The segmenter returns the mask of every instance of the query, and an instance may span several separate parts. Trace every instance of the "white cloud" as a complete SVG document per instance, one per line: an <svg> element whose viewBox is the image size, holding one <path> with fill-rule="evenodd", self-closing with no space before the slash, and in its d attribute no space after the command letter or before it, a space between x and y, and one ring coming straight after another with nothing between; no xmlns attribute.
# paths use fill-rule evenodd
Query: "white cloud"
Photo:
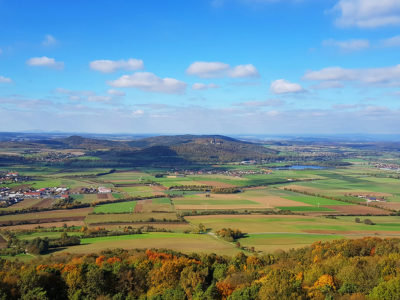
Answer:
<svg viewBox="0 0 400 300"><path fill-rule="evenodd" d="M195 90L203 90L219 88L219 86L215 84L211 83L209 84L199 83L195 83L192 85L192 89Z"/></svg>
<svg viewBox="0 0 400 300"><path fill-rule="evenodd" d="M115 87L128 87L137 88L146 91L163 93L176 94L180 94L184 92L186 88L186 83L172 78L161 78L152 73L148 72L137 72L130 75L124 75L117 79L113 81L108 82L109 85Z"/></svg>
<svg viewBox="0 0 400 300"><path fill-rule="evenodd" d="M42 57L33 57L26 61L27 65L31 66L48 67L56 69L63 69L64 65L64 62L59 62L54 59L55 58L51 58L44 56Z"/></svg>
<svg viewBox="0 0 400 300"><path fill-rule="evenodd" d="M257 77L260 75L259 74L256 68L251 64L247 64L245 65L239 65L231 69L228 74L230 75L227 75L234 78L253 77Z"/></svg>
<svg viewBox="0 0 400 300"><path fill-rule="evenodd" d="M326 46L331 46L339 48L340 50L348 52L353 51L357 51L369 48L370 44L371 43L367 40L363 39L352 39L343 41L339 41L332 39L327 40L323 41L323 45Z"/></svg>
<svg viewBox="0 0 400 300"><path fill-rule="evenodd" d="M336 20L336 24L341 27L349 27L372 28L393 25L400 25L400 0L339 0L339 2L334 6L333 11L338 11L340 15Z"/></svg>
<svg viewBox="0 0 400 300"><path fill-rule="evenodd" d="M186 74L198 76L204 78L227 77L237 78L250 77L258 77L259 75L258 71L252 64L240 65L232 67L228 64L220 62L205 62L200 61L192 63L187 69Z"/></svg>
<svg viewBox="0 0 400 300"><path fill-rule="evenodd" d="M143 115L144 113L144 111L139 109L138 110L132 111L132 115L135 117L138 117Z"/></svg>
<svg viewBox="0 0 400 300"><path fill-rule="evenodd" d="M224 63L218 62L194 62L186 70L187 74L192 75L196 75L200 77L206 78L215 77L223 77L229 69L230 67L229 65Z"/></svg>
<svg viewBox="0 0 400 300"><path fill-rule="evenodd" d="M57 40L52 36L53 35L47 34L42 42L42 45L46 47L49 47L57 44Z"/></svg>
<svg viewBox="0 0 400 300"><path fill-rule="evenodd" d="M0 83L10 83L13 81L11 79L0 75Z"/></svg>
<svg viewBox="0 0 400 300"><path fill-rule="evenodd" d="M396 36L382 40L382 45L385 47L400 47L400 35L399 35L397 36Z"/></svg>
<svg viewBox="0 0 400 300"><path fill-rule="evenodd" d="M330 67L315 71L307 71L303 78L303 79L307 80L318 81L339 82L348 81L358 81L370 85L377 85L400 86L400 65L395 66L379 68L355 69L347 69L339 67Z"/></svg>
<svg viewBox="0 0 400 300"><path fill-rule="evenodd" d="M118 70L124 70L131 71L143 69L144 65L142 60L130 58L131 59L125 60L119 60L115 61L111 60L99 60L93 61L89 64L91 69L97 71L104 73L109 73L114 72Z"/></svg>
<svg viewBox="0 0 400 300"><path fill-rule="evenodd" d="M279 79L272 82L270 88L273 93L278 94L297 93L306 91L300 85L296 83L292 83L284 79Z"/></svg>
<svg viewBox="0 0 400 300"><path fill-rule="evenodd" d="M118 90L112 89L110 89L106 92L110 95L117 96L125 96L126 94L125 92Z"/></svg>

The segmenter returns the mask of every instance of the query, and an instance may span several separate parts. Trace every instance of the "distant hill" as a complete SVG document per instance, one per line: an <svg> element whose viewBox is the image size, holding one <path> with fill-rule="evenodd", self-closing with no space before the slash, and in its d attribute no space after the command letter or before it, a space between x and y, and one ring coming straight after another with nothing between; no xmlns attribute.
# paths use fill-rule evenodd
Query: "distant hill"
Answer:
<svg viewBox="0 0 400 300"><path fill-rule="evenodd" d="M177 135L175 136L161 136L146 138L136 141L128 142L128 145L140 148L148 147L161 146L168 147L176 152L177 155L189 161L205 163L216 162L230 162L255 159L263 159L275 154L277 153L258 144L242 141L222 135Z"/></svg>
<svg viewBox="0 0 400 300"><path fill-rule="evenodd" d="M77 149L86 150L85 153L101 158L101 162L89 162L75 161L76 164L99 164L104 163L111 164L115 163L119 165L162 165L166 162L172 166L175 164L208 163L217 163L236 162L246 160L258 160L276 157L277 151L264 147L260 144L242 141L222 135L190 135L160 136L152 137L131 141L116 141L83 137L74 135L66 138L61 137L55 138L8 142L0 143L13 147L22 147L40 149Z"/></svg>
<svg viewBox="0 0 400 300"><path fill-rule="evenodd" d="M106 148L113 149L112 160L116 160L118 155L125 160L136 161L145 154L145 161L155 161L159 162L162 157L167 161L173 161L203 163L231 162L256 159L257 160L264 159L276 155L276 151L266 148L259 144L241 141L230 137L219 135L178 135L174 136L160 136L145 138L133 141L114 141L84 138L77 136L73 136L59 140L69 147L91 150L102 149Z"/></svg>
<svg viewBox="0 0 400 300"><path fill-rule="evenodd" d="M189 143L201 139L208 139L210 140L215 139L234 142L245 143L230 137L219 135L175 135L171 136L157 136L153 137L145 138L139 140L128 142L130 146L141 148L155 146L175 146L181 144Z"/></svg>
<svg viewBox="0 0 400 300"><path fill-rule="evenodd" d="M93 149L114 148L129 148L129 146L124 142L106 140L102 139L98 139L86 138L79 136L71 136L67 138L58 139L57 141L62 143L63 144L67 147L71 148L75 148L91 150Z"/></svg>

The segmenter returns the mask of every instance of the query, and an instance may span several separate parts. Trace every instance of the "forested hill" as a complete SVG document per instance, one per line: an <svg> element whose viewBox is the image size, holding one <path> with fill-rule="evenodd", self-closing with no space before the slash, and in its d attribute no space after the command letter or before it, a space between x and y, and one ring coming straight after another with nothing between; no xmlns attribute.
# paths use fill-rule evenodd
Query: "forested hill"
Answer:
<svg viewBox="0 0 400 300"><path fill-rule="evenodd" d="M154 146L174 146L182 144L191 143L200 140L206 140L211 141L215 140L222 141L238 143L245 143L247 142L240 141L226 136L218 135L173 135L171 136L158 136L140 139L140 140L128 142L129 145L131 146L140 148ZM246 143L249 144L251 143Z"/></svg>
<svg viewBox="0 0 400 300"><path fill-rule="evenodd" d="M300 299L366 299L374 300L383 299L400 299L400 241L396 239L365 238L358 240L341 240L323 243L317 242L310 246L300 249L266 255L245 254L241 252L234 257L199 254L187 255L166 250L108 250L98 254L82 255L63 254L37 258L29 262L11 261L0 259L0 299L140 299L157 300L180 299L230 300L275 299L279 300Z"/></svg>
<svg viewBox="0 0 400 300"><path fill-rule="evenodd" d="M229 137L218 135L177 135L175 136L159 136L130 141L113 140L89 138L80 136L72 136L65 138L53 138L34 140L12 141L6 141L0 142L0 146L3 144L9 148L19 148L50 149L58 150L63 149L79 149L92 156L97 156L107 163L118 162L118 164L146 165L157 164L164 162L181 164L194 163L215 163L238 162L245 160L258 160L269 159L276 156L277 152L265 147L260 144L242 141ZM90 162L93 164L98 164L101 162Z"/></svg>

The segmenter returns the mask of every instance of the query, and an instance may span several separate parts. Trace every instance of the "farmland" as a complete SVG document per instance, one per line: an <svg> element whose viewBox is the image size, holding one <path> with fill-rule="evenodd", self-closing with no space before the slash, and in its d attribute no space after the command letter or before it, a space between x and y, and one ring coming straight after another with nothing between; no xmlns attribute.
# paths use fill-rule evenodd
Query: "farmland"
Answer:
<svg viewBox="0 0 400 300"><path fill-rule="evenodd" d="M309 167L298 166L293 162L269 162L246 165L239 163L226 163L177 168L152 166L128 167L97 167L104 160L104 151L98 153L81 149L80 164L94 164L90 167L33 166L16 164L0 167L1 172L17 172L29 179L19 183L11 182L9 186L11 192L40 191L50 188L66 189L68 194L63 197L46 193L46 198L27 198L14 204L0 208L1 247L5 248L10 232L15 232L18 239L31 240L38 238L60 239L62 232L81 238L80 245L68 246L54 252L86 253L120 247L129 249L142 248L167 248L188 253L192 251L225 254L234 254L239 251L265 253L301 247L317 241L329 241L337 239L351 239L368 236L391 237L400 236L400 181L396 171L378 169L375 164L382 163L382 157L371 155L367 161L359 150L339 147L333 150L350 152L352 158L343 159L343 166L318 166L319 161L312 158ZM216 233L223 228L237 229L245 234L233 242L221 239ZM267 147L286 154L291 153L291 147L270 145ZM391 159L396 156L389 151L384 157ZM322 147L318 151L332 151ZM15 155L24 155L18 149Z"/></svg>

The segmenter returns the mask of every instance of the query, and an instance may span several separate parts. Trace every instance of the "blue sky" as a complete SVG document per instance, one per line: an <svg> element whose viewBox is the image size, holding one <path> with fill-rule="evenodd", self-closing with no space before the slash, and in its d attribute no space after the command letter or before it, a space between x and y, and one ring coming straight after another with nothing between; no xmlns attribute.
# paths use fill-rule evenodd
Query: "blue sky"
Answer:
<svg viewBox="0 0 400 300"><path fill-rule="evenodd" d="M395 0L245 0L47 1L14 1L0 0L0 131L51 131L117 133L207 133L240 134L248 133L269 134L400 133L400 2Z"/></svg>

